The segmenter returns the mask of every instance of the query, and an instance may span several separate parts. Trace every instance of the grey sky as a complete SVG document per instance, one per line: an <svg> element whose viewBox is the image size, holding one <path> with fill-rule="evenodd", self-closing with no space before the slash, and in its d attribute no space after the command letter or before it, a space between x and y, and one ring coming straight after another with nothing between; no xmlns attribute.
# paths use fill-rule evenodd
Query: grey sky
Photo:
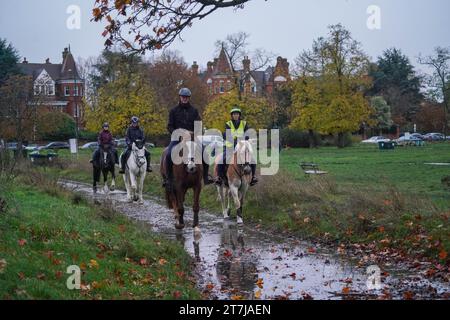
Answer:
<svg viewBox="0 0 450 320"><path fill-rule="evenodd" d="M213 57L215 40L226 38L227 34L244 31L251 35L250 42L252 48L264 48L286 58L291 62L304 49L310 48L313 40L326 34L328 25L340 22L352 32L354 38L362 42L364 50L374 59L385 49L394 46L400 48L416 64L418 53L429 54L435 46L450 46L449 20L450 0L317 0L313 1L299 0L253 0L242 10L235 11L231 9L219 11L194 25L191 29L186 30L183 35L184 42L176 41L171 48L180 51L189 64L196 60L203 68ZM29 62L43 62L48 56L53 63L60 62L62 49L70 43L74 55L84 57L97 56L103 48L104 39L101 35L103 24L90 22L93 0L19 0L15 1L0 1L0 37L9 40ZM66 12L68 5L78 5L81 9L81 30L69 30L66 26L66 21L69 16ZM369 30L365 24L369 16L366 12L369 5L378 5L381 9L381 30Z"/></svg>

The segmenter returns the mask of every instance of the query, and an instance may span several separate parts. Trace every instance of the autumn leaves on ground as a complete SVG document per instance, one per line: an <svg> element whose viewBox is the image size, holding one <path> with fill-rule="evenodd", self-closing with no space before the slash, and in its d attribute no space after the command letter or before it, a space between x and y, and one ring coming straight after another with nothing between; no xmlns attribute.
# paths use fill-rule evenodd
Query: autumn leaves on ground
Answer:
<svg viewBox="0 0 450 320"><path fill-rule="evenodd" d="M51 180L38 173L31 173L12 180L2 179L0 194L0 299L194 299L199 298L194 281L191 277L190 258L180 245L148 232L145 227L129 220L125 217L117 214L110 208L91 206L79 197L63 191ZM67 266L77 265L82 270L80 290L69 290L66 285L67 280L72 274L67 273Z"/></svg>

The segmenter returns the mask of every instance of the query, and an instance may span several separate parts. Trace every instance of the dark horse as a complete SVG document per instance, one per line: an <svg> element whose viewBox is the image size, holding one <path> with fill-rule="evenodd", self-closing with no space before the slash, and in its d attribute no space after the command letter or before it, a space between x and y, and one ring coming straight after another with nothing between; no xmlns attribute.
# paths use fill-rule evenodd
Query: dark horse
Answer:
<svg viewBox="0 0 450 320"><path fill-rule="evenodd" d="M93 192L97 194L97 185L100 181L100 174L103 173L104 186L104 190L107 194L109 190L114 191L115 187L115 164L116 162L115 155L110 145L105 145L101 148L100 146L99 155L96 160L93 161ZM112 176L112 181L111 186L109 189L107 182L109 171Z"/></svg>
<svg viewBox="0 0 450 320"><path fill-rule="evenodd" d="M199 227L199 220L198 215L200 207L199 204L199 200L202 187L203 171L203 164L195 164L195 153L201 150L201 146L196 145L192 138L191 141L181 141L176 148L183 147L183 150L188 150L187 155L183 155L183 151L180 152L180 156L183 158L183 162L180 164L173 163L172 167L173 171L173 182L171 183L171 187L166 187L166 198L169 209L173 209L177 221L175 225L176 229L182 229L185 227L184 220L184 206L185 196L188 189L193 189L194 196L193 207L194 216L193 225L195 232L200 232ZM161 174L163 177L167 176L166 157L169 156L167 147L163 153L161 159Z"/></svg>

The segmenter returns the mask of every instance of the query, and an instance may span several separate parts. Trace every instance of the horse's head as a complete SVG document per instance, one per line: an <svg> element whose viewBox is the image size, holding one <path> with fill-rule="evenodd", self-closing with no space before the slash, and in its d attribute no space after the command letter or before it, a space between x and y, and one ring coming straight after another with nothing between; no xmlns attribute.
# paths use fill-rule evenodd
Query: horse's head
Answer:
<svg viewBox="0 0 450 320"><path fill-rule="evenodd" d="M245 175L251 174L251 168L250 164L253 156L253 147L250 141L246 140L242 140L244 141L238 141L238 142L235 149L235 153L237 156L237 164L242 167L243 171Z"/></svg>
<svg viewBox="0 0 450 320"><path fill-rule="evenodd" d="M136 164L140 167L144 165L146 161L145 155L145 151L144 142L141 140L137 140L133 143L132 148L132 149L136 159Z"/></svg>
<svg viewBox="0 0 450 320"><path fill-rule="evenodd" d="M186 142L186 144L188 152L187 157L184 158L184 162L186 165L186 171L191 174L196 173L197 171L197 167L195 161L195 153L196 149L195 142L191 141Z"/></svg>
<svg viewBox="0 0 450 320"><path fill-rule="evenodd" d="M133 144L133 150L136 149L140 149L138 150L144 149L144 145L145 146L143 141L141 140L136 140Z"/></svg>

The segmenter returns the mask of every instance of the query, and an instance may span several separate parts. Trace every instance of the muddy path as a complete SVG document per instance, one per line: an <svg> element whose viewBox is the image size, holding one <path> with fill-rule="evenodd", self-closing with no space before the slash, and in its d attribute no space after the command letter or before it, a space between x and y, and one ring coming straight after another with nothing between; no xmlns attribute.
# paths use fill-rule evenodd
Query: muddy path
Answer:
<svg viewBox="0 0 450 320"><path fill-rule="evenodd" d="M402 299L405 292L415 292L415 298L427 299L440 297L449 290L449 284L433 283L421 277L403 270L390 269L387 276L381 276L381 289L369 290L367 284L368 276L367 269L359 267L345 256L339 255L326 248L320 248L294 238L271 234L252 226L237 226L234 220L226 221L218 215L201 210L200 215L201 237L194 236L192 225L192 211L188 209L185 215L186 228L181 231L175 230L173 213L158 199L146 198L143 205L126 203L126 192L117 190L107 195L101 192L94 196L90 185L66 180L60 182L65 188L81 194L91 200L112 202L115 209L133 219L146 222L153 231L180 242L194 259L197 286L207 299L229 299L233 298L254 299L331 299L353 298L358 299L374 299L382 297L387 290L391 299Z"/></svg>

